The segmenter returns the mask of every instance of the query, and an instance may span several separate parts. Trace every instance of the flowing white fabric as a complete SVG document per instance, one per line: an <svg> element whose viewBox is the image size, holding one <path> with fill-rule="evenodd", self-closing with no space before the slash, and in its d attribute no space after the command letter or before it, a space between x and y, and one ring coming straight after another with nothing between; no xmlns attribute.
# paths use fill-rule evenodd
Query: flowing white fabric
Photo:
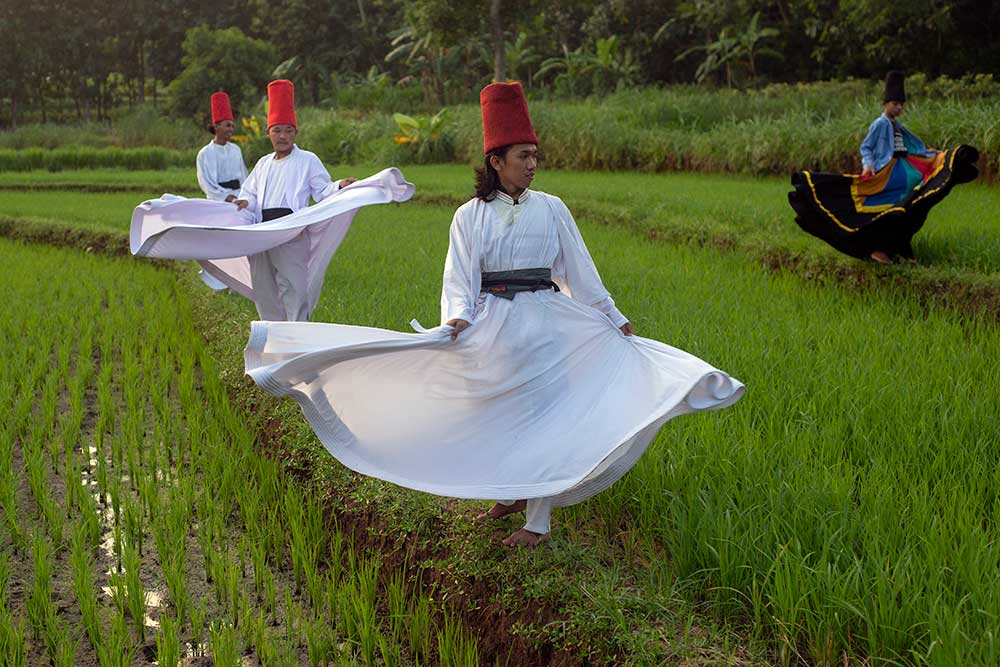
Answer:
<svg viewBox="0 0 1000 667"><path fill-rule="evenodd" d="M185 198L169 194L141 203L133 212L130 234L130 246L133 254L142 257L198 260L206 272L240 294L258 303L281 303L274 284L253 285L249 256L260 254L302 237L308 244L308 254L303 260L307 268L308 303L310 312L317 302L328 264L350 227L358 210L363 206L406 201L412 197L414 186L406 181L398 169L390 168L333 193L318 204L306 207L279 219L255 224L260 218L250 210L238 210L230 203ZM261 312L262 318L284 320L284 310L275 313Z"/></svg>
<svg viewBox="0 0 1000 667"><path fill-rule="evenodd" d="M356 471L407 487L444 496L487 499L550 498L555 508L578 502L613 484L635 463L665 420L677 415L729 406L743 394L743 384L690 354L649 339L624 335L602 308L611 301L568 210L557 198L533 191L516 218L497 213L497 206L473 200L456 211L444 276L441 320L460 317L472 323L453 343L449 325L427 330L412 322L417 334L335 324L254 322L245 354L246 372L268 393L294 397L325 447L344 464ZM550 267L561 291L524 292L509 300L479 293L480 271Z"/></svg>

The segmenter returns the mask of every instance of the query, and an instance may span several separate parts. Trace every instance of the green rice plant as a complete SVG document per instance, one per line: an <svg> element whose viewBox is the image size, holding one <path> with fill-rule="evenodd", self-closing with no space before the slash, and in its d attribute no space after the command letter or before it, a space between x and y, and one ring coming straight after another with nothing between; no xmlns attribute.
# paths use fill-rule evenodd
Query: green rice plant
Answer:
<svg viewBox="0 0 1000 667"><path fill-rule="evenodd" d="M28 648L23 619L15 622L12 611L9 607L9 586L11 574L8 551L0 551L0 662L6 666L13 667L28 667Z"/></svg>
<svg viewBox="0 0 1000 667"><path fill-rule="evenodd" d="M356 567L350 568L354 576L347 582L343 582L337 590L337 616L346 636L358 645L361 657L367 667L374 664L381 641L382 634L377 621L377 612L375 598L379 564L375 558L366 558L357 562Z"/></svg>
<svg viewBox="0 0 1000 667"><path fill-rule="evenodd" d="M77 641L61 626L57 626L61 629L58 630L55 639L55 649L51 656L53 667L77 667L76 658L76 651Z"/></svg>
<svg viewBox="0 0 1000 667"><path fill-rule="evenodd" d="M13 436L5 429L0 432L0 507L3 513L4 529L15 549L23 549L25 541L21 529L16 497L16 480L12 465L13 457Z"/></svg>
<svg viewBox="0 0 1000 667"><path fill-rule="evenodd" d="M101 530L100 519L95 498L91 493L91 489L81 484L80 488L79 503L79 522L84 526L86 537L90 546L96 546L100 538Z"/></svg>
<svg viewBox="0 0 1000 667"><path fill-rule="evenodd" d="M23 619L15 623L12 614L5 604L0 604L0 654L3 658L5 667L28 667L29 649Z"/></svg>
<svg viewBox="0 0 1000 667"><path fill-rule="evenodd" d="M175 610L176 620L179 627L184 627L187 616L189 602L186 580L184 543L182 539L177 547L166 556L161 553L161 561L163 568L163 573L171 600Z"/></svg>
<svg viewBox="0 0 1000 667"><path fill-rule="evenodd" d="M275 617L277 613L277 590L273 574L268 567L264 572L264 598L265 608L272 617Z"/></svg>
<svg viewBox="0 0 1000 667"><path fill-rule="evenodd" d="M395 642L402 642L406 637L408 621L408 604L409 598L406 586L407 575L405 564L391 574L385 587L391 636Z"/></svg>
<svg viewBox="0 0 1000 667"><path fill-rule="evenodd" d="M213 664L222 667L239 667L239 654L235 630L233 625L224 621L216 621L210 625L210 635Z"/></svg>
<svg viewBox="0 0 1000 667"><path fill-rule="evenodd" d="M259 658L270 650L264 646L270 647L271 641L270 635L268 631L268 622L263 609L250 610L247 616L248 621L243 625L243 633L244 639L248 644L254 648Z"/></svg>
<svg viewBox="0 0 1000 667"><path fill-rule="evenodd" d="M205 600L200 600L197 605L192 605L190 615L192 643L197 647L204 647L205 639L205 632L206 628L205 623L208 611Z"/></svg>
<svg viewBox="0 0 1000 667"><path fill-rule="evenodd" d="M180 659L181 647L179 636L179 630L183 625L183 621L175 620L171 615L161 614L159 618L159 627L156 638L156 653L158 665L162 667L178 667Z"/></svg>
<svg viewBox="0 0 1000 667"><path fill-rule="evenodd" d="M284 621L287 635L297 637L302 634L302 627L303 615L299 607L293 599L291 590L286 587L283 592L283 599Z"/></svg>
<svg viewBox="0 0 1000 667"><path fill-rule="evenodd" d="M101 502L107 506L110 500L108 489L109 485L107 461L101 451L97 451L96 477L98 488L98 493L100 494Z"/></svg>
<svg viewBox="0 0 1000 667"><path fill-rule="evenodd" d="M83 628L93 647L96 651L103 643L99 606L92 570L93 563L89 550L91 543L89 537L89 527L82 522L75 524L72 540L70 560L73 573L74 590L81 617Z"/></svg>
<svg viewBox="0 0 1000 667"><path fill-rule="evenodd" d="M327 585L327 576L320 572L314 564L306 568L306 589L307 599L310 607L315 610L322 609L325 597Z"/></svg>
<svg viewBox="0 0 1000 667"><path fill-rule="evenodd" d="M10 557L10 553L7 549L0 551L0 604L6 605L9 597L9 589L11 574Z"/></svg>
<svg viewBox="0 0 1000 667"><path fill-rule="evenodd" d="M410 651L416 661L421 661L425 664L429 664L433 625L431 615L431 599L423 593L420 593L410 600L409 611L408 637Z"/></svg>
<svg viewBox="0 0 1000 667"><path fill-rule="evenodd" d="M379 634L379 653L382 663L385 667L399 667L403 662L402 644L396 638L390 635Z"/></svg>
<svg viewBox="0 0 1000 667"><path fill-rule="evenodd" d="M138 548L126 541L123 551L124 579L126 602L127 608L135 626L136 632L140 642L145 641L146 623L146 611L148 604L148 594L141 580L141 570L142 560Z"/></svg>
<svg viewBox="0 0 1000 667"><path fill-rule="evenodd" d="M112 615L110 627L110 631L106 635L103 643L96 650L101 667L131 667L135 654L135 646L132 640L124 614L120 612Z"/></svg>
<svg viewBox="0 0 1000 667"><path fill-rule="evenodd" d="M269 573L269 567L267 563L267 553L262 542L257 541L248 545L250 553L251 566L256 597L258 601L262 600L264 595L264 579L266 574Z"/></svg>
<svg viewBox="0 0 1000 667"><path fill-rule="evenodd" d="M313 619L305 622L304 630L306 649L310 667L321 667L327 664L333 653L333 644L329 636L328 627L324 621Z"/></svg>
<svg viewBox="0 0 1000 667"><path fill-rule="evenodd" d="M40 531L35 530L32 537L32 557L33 569L32 586L28 594L26 605L28 613L28 618L34 637L37 641L45 635L49 621L54 615L51 598L52 572L52 548L47 538Z"/></svg>
<svg viewBox="0 0 1000 667"><path fill-rule="evenodd" d="M437 632L437 647L439 664L443 667L475 667L479 665L479 657L476 639L465 632L460 621L445 613L443 621Z"/></svg>
<svg viewBox="0 0 1000 667"><path fill-rule="evenodd" d="M136 552L140 558L143 554L143 549L145 537L145 524L143 512L139 501L129 494L125 494L123 500L123 524L125 539L127 544L135 548ZM138 470L136 472L141 475Z"/></svg>
<svg viewBox="0 0 1000 667"><path fill-rule="evenodd" d="M223 605L229 612L232 617L232 625L239 626L240 621L241 601L241 595L245 597L245 592L242 585L242 573L235 562L227 558L224 561L223 577L224 581L224 592Z"/></svg>

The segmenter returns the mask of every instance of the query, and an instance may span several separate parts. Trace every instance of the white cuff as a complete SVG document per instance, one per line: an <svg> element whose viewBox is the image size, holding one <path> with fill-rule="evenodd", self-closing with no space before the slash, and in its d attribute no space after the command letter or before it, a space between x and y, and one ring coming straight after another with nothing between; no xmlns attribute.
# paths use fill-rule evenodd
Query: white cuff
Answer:
<svg viewBox="0 0 1000 667"><path fill-rule="evenodd" d="M621 327L629 321L620 311L616 306L614 300L609 296L602 300L593 304L593 307L607 316L616 327Z"/></svg>
<svg viewBox="0 0 1000 667"><path fill-rule="evenodd" d="M463 320L471 324L473 317L470 310L467 308L462 308L456 311L450 311L445 322L457 319Z"/></svg>

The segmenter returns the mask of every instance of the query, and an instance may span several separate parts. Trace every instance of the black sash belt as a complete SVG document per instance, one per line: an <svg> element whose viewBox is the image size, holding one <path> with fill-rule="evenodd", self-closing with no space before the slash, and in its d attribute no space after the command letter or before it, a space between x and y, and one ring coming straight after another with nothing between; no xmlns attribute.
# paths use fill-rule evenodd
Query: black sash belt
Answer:
<svg viewBox="0 0 1000 667"><path fill-rule="evenodd" d="M277 208L270 208L262 209L262 221L265 222L283 217L292 213L292 209L279 207Z"/></svg>
<svg viewBox="0 0 1000 667"><path fill-rule="evenodd" d="M223 188L235 190L239 189L241 185L239 179L234 179L223 182L219 182L218 185Z"/></svg>
<svg viewBox="0 0 1000 667"><path fill-rule="evenodd" d="M552 289L558 292L559 288L551 279L551 271L548 267L518 270L491 272L483 272L481 276L481 291L505 299L512 300L517 293Z"/></svg>

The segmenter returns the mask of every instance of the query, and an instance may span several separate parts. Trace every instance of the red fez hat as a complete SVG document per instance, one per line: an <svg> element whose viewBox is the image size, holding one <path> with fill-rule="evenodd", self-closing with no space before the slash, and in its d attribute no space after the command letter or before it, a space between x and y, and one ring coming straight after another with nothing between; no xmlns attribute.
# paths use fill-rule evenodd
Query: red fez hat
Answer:
<svg viewBox="0 0 1000 667"><path fill-rule="evenodd" d="M282 79L270 82L267 87L268 95L268 107L267 128L280 124L286 124L297 127L294 106L294 86L291 81Z"/></svg>
<svg viewBox="0 0 1000 667"><path fill-rule="evenodd" d="M492 83L485 87L480 93L484 135L484 153L505 146L516 144L538 144L538 139L533 129L523 89L518 81L509 83Z"/></svg>
<svg viewBox="0 0 1000 667"><path fill-rule="evenodd" d="M231 108L228 94L224 92L216 92L211 95L211 106L212 124L227 120L233 120L234 118Z"/></svg>

